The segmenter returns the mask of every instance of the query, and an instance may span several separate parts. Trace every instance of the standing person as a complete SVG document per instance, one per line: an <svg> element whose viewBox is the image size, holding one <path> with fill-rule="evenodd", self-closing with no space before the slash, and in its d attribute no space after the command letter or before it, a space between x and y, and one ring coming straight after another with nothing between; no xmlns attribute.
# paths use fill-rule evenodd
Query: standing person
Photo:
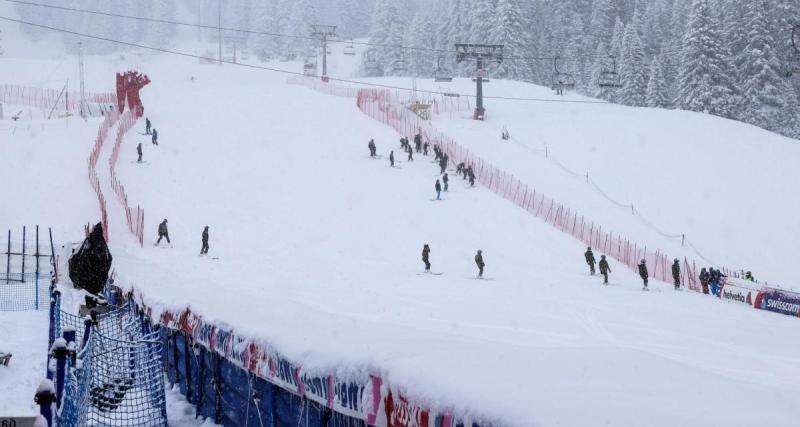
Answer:
<svg viewBox="0 0 800 427"><path fill-rule="evenodd" d="M706 268L702 268L700 273L699 275L699 279L702 287L702 291L705 295L709 293L709 286L710 276Z"/></svg>
<svg viewBox="0 0 800 427"><path fill-rule="evenodd" d="M600 273L604 276L604 284L607 285L608 283L608 275L611 271L610 267L606 259L606 255L601 255L601 259L598 264Z"/></svg>
<svg viewBox="0 0 800 427"><path fill-rule="evenodd" d="M167 219L165 219L159 224L158 229L158 239L156 243L156 247L159 244L162 238L166 238L168 244L172 244L171 243L168 233L167 223Z"/></svg>
<svg viewBox="0 0 800 427"><path fill-rule="evenodd" d="M368 144L368 147L370 151L370 157L373 157L373 159L376 155L376 146L374 142L374 139L371 139Z"/></svg>
<svg viewBox="0 0 800 427"><path fill-rule="evenodd" d="M471 187L474 187L475 181L475 176L471 166L467 171L469 175L469 182Z"/></svg>
<svg viewBox="0 0 800 427"><path fill-rule="evenodd" d="M461 175L465 165L464 166L464 162L460 162L457 166L456 171L457 175Z"/></svg>
<svg viewBox="0 0 800 427"><path fill-rule="evenodd" d="M448 192L448 184L449 180L447 172L446 174L445 172L442 178L442 179L444 186L444 192Z"/></svg>
<svg viewBox="0 0 800 427"><path fill-rule="evenodd" d="M477 253L474 258L475 262L479 269L479 278L482 278L484 270L485 264L482 255L482 251L478 249Z"/></svg>
<svg viewBox="0 0 800 427"><path fill-rule="evenodd" d="M418 152L418 153L422 151L422 138L420 133L417 133L414 138L416 152Z"/></svg>
<svg viewBox="0 0 800 427"><path fill-rule="evenodd" d="M152 144L154 145L158 145L158 133L156 129L154 127L152 130Z"/></svg>
<svg viewBox="0 0 800 427"><path fill-rule="evenodd" d="M749 271L747 271L744 277L744 280L751 282L755 282L754 278L751 272Z"/></svg>
<svg viewBox="0 0 800 427"><path fill-rule="evenodd" d="M713 268L709 268L711 291L714 296L719 296L718 291L719 293L719 288L721 276L720 271Z"/></svg>
<svg viewBox="0 0 800 427"><path fill-rule="evenodd" d="M147 119L146 117L146 135L150 135L151 133L151 122L148 117Z"/></svg>
<svg viewBox="0 0 800 427"><path fill-rule="evenodd" d="M639 274L643 281L644 286L642 290L648 290L648 278L649 276L646 264L646 260L642 259L640 263L638 265L638 270Z"/></svg>
<svg viewBox="0 0 800 427"><path fill-rule="evenodd" d="M393 151L394 150L390 151L390 157L389 155L390 165L392 167L394 167L394 158Z"/></svg>
<svg viewBox="0 0 800 427"><path fill-rule="evenodd" d="M142 148L142 144L140 143L138 143L137 148L138 158L137 163L142 163L142 153L143 155Z"/></svg>
<svg viewBox="0 0 800 427"><path fill-rule="evenodd" d="M590 275L594 275L595 273L595 258L591 249L591 247L588 247L586 252L585 253L585 259L590 268Z"/></svg>
<svg viewBox="0 0 800 427"><path fill-rule="evenodd" d="M435 188L437 195L437 200L440 200L440 196L442 188L439 180L437 179L435 184Z"/></svg>
<svg viewBox="0 0 800 427"><path fill-rule="evenodd" d="M209 235L208 230L209 232L209 227L205 226L204 230L202 233L202 242L201 255L205 255L208 253L209 247L208 243Z"/></svg>
<svg viewBox="0 0 800 427"><path fill-rule="evenodd" d="M424 244L424 246L422 252L422 261L424 262L425 266L425 272L430 272L430 266L429 257L430 249L428 244Z"/></svg>
<svg viewBox="0 0 800 427"><path fill-rule="evenodd" d="M678 290L680 287L680 268L679 261L676 257L672 266L672 277L673 275L675 289Z"/></svg>
<svg viewBox="0 0 800 427"><path fill-rule="evenodd" d="M408 157L407 161L413 161L413 150L409 143L407 151L408 155Z"/></svg>
<svg viewBox="0 0 800 427"><path fill-rule="evenodd" d="M423 155L426 156L428 155L429 142L425 142L423 145Z"/></svg>

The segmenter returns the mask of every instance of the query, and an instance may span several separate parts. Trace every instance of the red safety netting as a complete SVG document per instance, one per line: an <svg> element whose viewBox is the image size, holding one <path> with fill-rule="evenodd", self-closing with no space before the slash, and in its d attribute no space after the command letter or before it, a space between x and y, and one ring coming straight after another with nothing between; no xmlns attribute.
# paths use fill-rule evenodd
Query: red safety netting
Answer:
<svg viewBox="0 0 800 427"><path fill-rule="evenodd" d="M50 89L13 85L8 85L4 84L0 86L0 103L45 109L54 109L60 111L77 111L80 107L80 94L76 92L70 92L63 90ZM112 93L86 93L87 102L108 105L114 104L116 96Z"/></svg>
<svg viewBox="0 0 800 427"><path fill-rule="evenodd" d="M87 161L89 181L97 196L101 215L101 221L103 225L104 238L108 243L108 214L106 201L100 185L100 182L97 176L96 167L102 148L110 130L118 120L118 113L113 112L106 113L98 131L93 148Z"/></svg>
<svg viewBox="0 0 800 427"><path fill-rule="evenodd" d="M115 142L109 161L111 186L124 210L126 215L126 220L129 231L136 237L142 247L143 246L144 234L144 211L138 204L135 209L128 203L128 199L124 186L118 178L116 174L116 165L118 161L121 145L125 135L135 124L141 115L136 107L127 111L121 116Z"/></svg>

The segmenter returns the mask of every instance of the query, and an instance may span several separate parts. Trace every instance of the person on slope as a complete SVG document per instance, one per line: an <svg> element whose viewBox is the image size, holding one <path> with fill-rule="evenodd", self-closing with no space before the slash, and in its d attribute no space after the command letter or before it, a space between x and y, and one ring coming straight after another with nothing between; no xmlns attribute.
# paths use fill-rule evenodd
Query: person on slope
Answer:
<svg viewBox="0 0 800 427"><path fill-rule="evenodd" d="M416 152L418 152L418 153L422 151L422 137L420 133L417 133L414 138Z"/></svg>
<svg viewBox="0 0 800 427"><path fill-rule="evenodd" d="M448 186L449 178L447 173L444 173L443 178L442 176L442 181L444 185L443 191L446 192L448 192Z"/></svg>
<svg viewBox="0 0 800 427"><path fill-rule="evenodd" d="M604 284L607 285L608 283L608 275L611 271L610 267L606 259L606 255L601 255L601 259L598 264L600 273L603 275L604 279Z"/></svg>
<svg viewBox="0 0 800 427"><path fill-rule="evenodd" d="M142 148L142 144L140 143L139 142L137 146L137 150L138 158L137 163L142 163L142 153L143 155Z"/></svg>
<svg viewBox="0 0 800 427"><path fill-rule="evenodd" d="M147 119L146 117L146 135L150 135L151 133L151 122L148 117Z"/></svg>
<svg viewBox="0 0 800 427"><path fill-rule="evenodd" d="M482 255L482 251L478 249L477 253L474 258L475 262L479 269L479 273L478 278L482 278L484 270L485 264Z"/></svg>
<svg viewBox="0 0 800 427"><path fill-rule="evenodd" d="M719 297L719 289L722 276L723 277L719 269L709 268L711 291L713 295Z"/></svg>
<svg viewBox="0 0 800 427"><path fill-rule="evenodd" d="M156 247L159 244L162 238L166 238L167 243L171 245L171 242L168 233L167 223L167 219L165 219L159 224L158 229L158 239L156 243Z"/></svg>
<svg viewBox="0 0 800 427"><path fill-rule="evenodd" d="M744 280L751 282L755 282L755 280L751 272L749 271L747 271L744 277Z"/></svg>
<svg viewBox="0 0 800 427"><path fill-rule="evenodd" d="M456 171L457 175L461 175L463 171L465 166L464 162L460 162L457 166Z"/></svg>
<svg viewBox="0 0 800 427"><path fill-rule="evenodd" d="M679 290L680 286L680 273L681 275L679 261L676 257L672 265L672 274L674 281L674 286L676 290Z"/></svg>
<svg viewBox="0 0 800 427"><path fill-rule="evenodd" d="M440 197L442 188L439 180L437 179L435 183L435 188L437 195L437 199L435 200L440 200Z"/></svg>
<svg viewBox="0 0 800 427"><path fill-rule="evenodd" d="M424 246L422 252L422 260L425 265L425 272L430 272L430 266L429 257L430 249L428 244L424 244Z"/></svg>
<svg viewBox="0 0 800 427"><path fill-rule="evenodd" d="M648 290L648 278L649 276L646 264L646 260L642 259L640 263L638 265L638 270L639 274L643 281L643 286L644 284L643 290Z"/></svg>
<svg viewBox="0 0 800 427"><path fill-rule="evenodd" d="M394 167L395 160L394 159L393 151L394 150L390 151L389 159L390 163L390 167Z"/></svg>
<svg viewBox="0 0 800 427"><path fill-rule="evenodd" d="M209 247L208 243L209 235L209 226L205 226L205 227L202 233L202 242L201 255L205 255L208 253Z"/></svg>
<svg viewBox="0 0 800 427"><path fill-rule="evenodd" d="M407 161L413 161L413 150L409 143L407 151L408 155L408 157Z"/></svg>
<svg viewBox="0 0 800 427"><path fill-rule="evenodd" d="M374 139L371 139L368 144L368 147L370 151L370 157L373 157L373 159L376 155L376 146L374 142Z"/></svg>
<svg viewBox="0 0 800 427"><path fill-rule="evenodd" d="M474 187L475 183L475 175L473 171L471 165L467 171L467 172L469 176L469 182L471 187Z"/></svg>
<svg viewBox="0 0 800 427"><path fill-rule="evenodd" d="M702 287L702 291L705 295L709 293L709 287L710 275L706 269L707 268L702 268L700 273L699 275L699 279Z"/></svg>
<svg viewBox="0 0 800 427"><path fill-rule="evenodd" d="M423 145L423 155L426 156L428 155L429 142L425 142Z"/></svg>
<svg viewBox="0 0 800 427"><path fill-rule="evenodd" d="M589 266L590 270L590 275L594 275L595 273L595 258L593 253L591 249L591 247L588 247L586 252L585 253L585 258L586 262Z"/></svg>
<svg viewBox="0 0 800 427"><path fill-rule="evenodd" d="M158 145L158 133L156 129L154 127L152 130L152 144L154 145Z"/></svg>

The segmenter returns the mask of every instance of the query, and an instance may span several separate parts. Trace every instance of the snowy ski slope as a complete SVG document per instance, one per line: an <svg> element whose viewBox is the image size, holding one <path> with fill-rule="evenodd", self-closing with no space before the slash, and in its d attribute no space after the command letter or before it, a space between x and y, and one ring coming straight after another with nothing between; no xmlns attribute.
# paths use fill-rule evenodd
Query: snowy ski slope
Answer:
<svg viewBox="0 0 800 427"><path fill-rule="evenodd" d="M450 406L513 425L793 425L799 395L798 319L757 311L653 283L654 292L641 292L638 277L613 263L612 286L604 287L585 270L582 245L480 187L471 189L451 172L451 190L442 201L433 201L437 166L418 154L411 164L399 152L398 135L359 113L352 100L335 98L284 83L285 76L261 71L204 65L183 58L129 55L128 59L89 58L87 69L97 90L110 89L114 73L135 61L154 81L142 91L146 113L160 133L160 147L150 146L141 122L124 140L118 171L132 202L146 208L146 245L141 249L125 229L124 218L103 176L111 217L111 246L121 283L141 291L150 305L177 308L188 306L205 317L272 344L307 367L328 370L373 369L418 402ZM561 106L492 102L488 124L441 118L434 123L485 158L533 181L539 189L643 241L667 248L669 241L651 235L578 185L562 178L521 146L537 147L537 129L563 164L578 170L588 165L599 184L629 183L620 199L649 183L653 196L632 199L650 218L670 206L673 214L707 225L725 221L714 211L659 203L671 194L664 189L698 181L727 198L728 190L711 176L687 177L663 161L641 162L664 155L663 143L632 143L649 123L655 134L680 130L679 121L697 121L703 132L744 138L748 131L737 124L690 114L667 124L661 115L684 114L603 106ZM19 201L1 208L0 225L34 221L53 226L64 240L79 239L83 223L97 216L96 200L85 176L85 160L99 121L75 122L67 129L12 133L4 127L0 144L0 197ZM3 60L0 80L18 84L44 77L49 60ZM782 148L771 159L771 166L748 175L776 185L795 152ZM778 252L750 246L752 252L714 252L708 257L745 256L749 266ZM154 248L156 225L168 217L173 248ZM477 249L483 249L490 280L476 281L472 257ZM442 276L420 275L422 244L431 244L433 269ZM210 225L212 259L198 257L202 226ZM543 93L542 89L523 84L492 82L490 86L520 93ZM20 196L20 176L36 183L37 198ZM623 138L614 138L625 115L639 128ZM366 143L374 137L383 159L369 160ZM507 125L516 141L501 143L498 138L500 125ZM134 164L136 143L143 142L146 164ZM586 154L589 135L599 136L594 157ZM580 125L596 115L609 115L589 130ZM393 148L400 165L392 170L385 158ZM764 144L779 144L771 134L758 133ZM99 163L101 174L111 147L108 143ZM771 149L753 150L752 156L770 156ZM770 234L775 221L757 229ZM299 63L276 64L299 69Z"/></svg>

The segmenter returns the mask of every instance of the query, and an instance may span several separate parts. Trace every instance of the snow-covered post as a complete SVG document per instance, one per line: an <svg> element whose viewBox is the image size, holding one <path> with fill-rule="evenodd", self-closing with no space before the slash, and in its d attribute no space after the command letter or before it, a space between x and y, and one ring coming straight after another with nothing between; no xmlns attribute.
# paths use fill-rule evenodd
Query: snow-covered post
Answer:
<svg viewBox="0 0 800 427"><path fill-rule="evenodd" d="M88 342L90 336L91 330L92 325L93 327L94 321L89 317L85 317L84 320L84 329L82 341L82 348L86 346Z"/></svg>
<svg viewBox="0 0 800 427"><path fill-rule="evenodd" d="M40 406L40 414L46 421L46 425L49 427L53 425L53 406L55 402L55 388L53 382L48 379L44 379L37 389L34 399L35 403Z"/></svg>
<svg viewBox="0 0 800 427"><path fill-rule="evenodd" d="M60 407L62 401L64 386L66 369L67 345L65 338L57 338L55 341L51 350L53 356L56 360L56 379L55 383L56 387L55 391L56 391L57 406Z"/></svg>

